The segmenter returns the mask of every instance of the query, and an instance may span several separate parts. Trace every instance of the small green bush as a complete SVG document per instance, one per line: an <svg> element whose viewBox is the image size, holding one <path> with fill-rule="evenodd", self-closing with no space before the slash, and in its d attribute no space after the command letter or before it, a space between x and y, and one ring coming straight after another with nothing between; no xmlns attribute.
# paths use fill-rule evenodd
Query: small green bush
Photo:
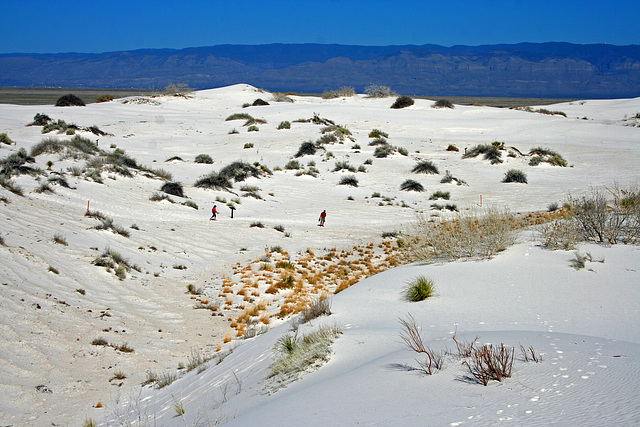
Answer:
<svg viewBox="0 0 640 427"><path fill-rule="evenodd" d="M194 186L201 188L205 188L221 190L227 190L233 186L229 178L216 172L212 172L205 176L200 178L195 182Z"/></svg>
<svg viewBox="0 0 640 427"><path fill-rule="evenodd" d="M369 138L387 138L389 137L388 133L382 131L378 129L374 129L368 134Z"/></svg>
<svg viewBox="0 0 640 427"><path fill-rule="evenodd" d="M30 123L30 125L35 126L44 126L52 122L52 120L49 116L45 114L37 113L34 117L34 119L32 123Z"/></svg>
<svg viewBox="0 0 640 427"><path fill-rule="evenodd" d="M72 94L68 94L59 98L56 102L55 106L85 106L85 104L83 100L76 96Z"/></svg>
<svg viewBox="0 0 640 427"><path fill-rule="evenodd" d="M394 153L394 148L390 145L385 143L377 147L374 151L374 157L379 158L385 158Z"/></svg>
<svg viewBox="0 0 640 427"><path fill-rule="evenodd" d="M450 192L435 191L429 198L429 200L436 200L440 199L449 200L450 198Z"/></svg>
<svg viewBox="0 0 640 427"><path fill-rule="evenodd" d="M390 108L393 109L400 109L414 105L414 101L411 97L404 95L403 96L399 96L391 106Z"/></svg>
<svg viewBox="0 0 640 427"><path fill-rule="evenodd" d="M421 192L425 191L423 185L418 182L410 179L403 182L400 187L400 190L405 191L412 191Z"/></svg>
<svg viewBox="0 0 640 427"><path fill-rule="evenodd" d="M432 108L447 108L452 109L455 107L454 106L449 100L445 99L441 99L437 101L432 105Z"/></svg>
<svg viewBox="0 0 640 427"><path fill-rule="evenodd" d="M458 152L459 150L455 145L451 144L447 147L446 151Z"/></svg>
<svg viewBox="0 0 640 427"><path fill-rule="evenodd" d="M307 155L314 155L320 147L316 144L310 141L307 141L302 143L298 150L298 151L295 155L295 157L301 157Z"/></svg>
<svg viewBox="0 0 640 427"><path fill-rule="evenodd" d="M340 171L342 170L346 170L350 172L356 172L356 168L348 163L347 161L336 161L335 163L334 172Z"/></svg>
<svg viewBox="0 0 640 427"><path fill-rule="evenodd" d="M183 191L182 184L178 182L167 182L162 185L161 190L162 192L179 197L184 197L184 193Z"/></svg>
<svg viewBox="0 0 640 427"><path fill-rule="evenodd" d="M511 169L506 172L502 182L507 183L513 182L518 183L527 183L527 177L525 173L523 171L514 169Z"/></svg>
<svg viewBox="0 0 640 427"><path fill-rule="evenodd" d="M95 102L98 103L108 102L113 100L114 98L114 96L109 94L105 94L98 97Z"/></svg>
<svg viewBox="0 0 640 427"><path fill-rule="evenodd" d="M4 143L5 144L9 145L13 144L13 141L8 137L7 133L0 133L0 144Z"/></svg>
<svg viewBox="0 0 640 427"><path fill-rule="evenodd" d="M254 125L252 125L248 127L247 131L250 132L257 132L259 131L259 127Z"/></svg>
<svg viewBox="0 0 640 427"><path fill-rule="evenodd" d="M290 170L297 170L301 168L300 162L296 160L290 160L284 167L285 169Z"/></svg>
<svg viewBox="0 0 640 427"><path fill-rule="evenodd" d="M195 163L210 164L214 163L213 162L213 160L211 156L207 154L200 154L195 157Z"/></svg>
<svg viewBox="0 0 640 427"><path fill-rule="evenodd" d="M291 129L291 123L288 121L283 121L278 125L277 130L287 129Z"/></svg>
<svg viewBox="0 0 640 427"><path fill-rule="evenodd" d="M226 118L225 121L240 120L253 120L253 118L250 114L244 113L234 113Z"/></svg>
<svg viewBox="0 0 640 427"><path fill-rule="evenodd" d="M355 176L351 175L352 176L345 176L340 179L339 184L340 185L346 185L354 187L358 187L358 180Z"/></svg>
<svg viewBox="0 0 640 427"><path fill-rule="evenodd" d="M434 174L439 174L439 171L437 167L432 161L428 160L422 160L417 163L412 170L413 173Z"/></svg>
<svg viewBox="0 0 640 427"><path fill-rule="evenodd" d="M422 301L430 297L434 296L435 292L435 286L434 281L430 278L421 275L410 281L407 285L403 291L403 295L405 299L411 302L417 302Z"/></svg>

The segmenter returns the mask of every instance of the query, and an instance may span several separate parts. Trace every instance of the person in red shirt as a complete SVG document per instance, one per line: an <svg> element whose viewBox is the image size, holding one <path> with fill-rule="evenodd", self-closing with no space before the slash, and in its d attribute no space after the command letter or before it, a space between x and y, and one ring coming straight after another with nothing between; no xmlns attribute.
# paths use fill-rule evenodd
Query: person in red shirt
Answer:
<svg viewBox="0 0 640 427"><path fill-rule="evenodd" d="M217 205L214 205L212 209L212 215L210 219L211 220L216 220L217 216L218 213L216 209Z"/></svg>
<svg viewBox="0 0 640 427"><path fill-rule="evenodd" d="M324 225L326 218L326 210L322 210L324 211L320 214L319 221L319 226L324 227Z"/></svg>

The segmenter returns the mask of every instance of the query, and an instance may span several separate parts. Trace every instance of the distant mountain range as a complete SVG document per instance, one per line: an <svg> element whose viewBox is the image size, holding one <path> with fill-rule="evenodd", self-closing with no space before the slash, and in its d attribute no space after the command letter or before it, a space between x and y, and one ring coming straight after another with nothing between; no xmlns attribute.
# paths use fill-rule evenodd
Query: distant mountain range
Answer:
<svg viewBox="0 0 640 427"><path fill-rule="evenodd" d="M185 83L196 89L212 88L245 82L271 91L317 93L349 85L361 93L369 84L383 84L401 94L414 95L485 96L569 98L616 98L640 96L640 45L620 46L602 44L584 45L565 43L524 43L511 45L460 46L446 47L435 45L413 46L365 46L306 44L230 45L180 49L151 49L93 54L70 53L50 54L0 54L0 86L55 87L136 88L161 89L171 83Z"/></svg>

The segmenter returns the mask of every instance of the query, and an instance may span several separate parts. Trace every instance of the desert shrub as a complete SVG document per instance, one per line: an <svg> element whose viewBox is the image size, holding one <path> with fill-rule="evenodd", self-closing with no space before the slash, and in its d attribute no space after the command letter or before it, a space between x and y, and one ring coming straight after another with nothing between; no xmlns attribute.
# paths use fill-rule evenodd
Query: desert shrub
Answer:
<svg viewBox="0 0 640 427"><path fill-rule="evenodd" d="M513 182L518 183L527 183L527 179L526 175L523 171L514 169L511 169L506 172L502 182L507 183Z"/></svg>
<svg viewBox="0 0 640 427"><path fill-rule="evenodd" d="M483 213L471 210L451 221L432 222L431 218L424 215L419 215L414 233L415 242L411 247L414 257L419 260L428 260L434 258L441 258L452 260L463 258L488 258L514 244L517 236L517 231L525 225L512 212L505 210L490 209Z"/></svg>
<svg viewBox="0 0 640 427"><path fill-rule="evenodd" d="M492 144L480 144L464 152L463 159L471 158L476 157L481 154L483 154L485 160L490 160L491 164L495 164L502 163L501 157L501 153L500 149L496 146Z"/></svg>
<svg viewBox="0 0 640 427"><path fill-rule="evenodd" d="M569 218L553 221L540 225L538 229L540 233L541 239L545 247L553 250L557 249L570 250L575 249L578 243L582 240L582 236L578 227L578 223L575 218L569 217Z"/></svg>
<svg viewBox="0 0 640 427"><path fill-rule="evenodd" d="M55 106L85 106L85 105L84 101L75 95L72 94L68 94L61 97L56 101Z"/></svg>
<svg viewBox="0 0 640 427"><path fill-rule="evenodd" d="M336 161L335 164L334 168L334 172L340 171L342 170L346 170L350 172L356 172L356 168L348 163L348 161Z"/></svg>
<svg viewBox="0 0 640 427"><path fill-rule="evenodd" d="M458 152L459 150L455 145L451 144L447 147L446 151Z"/></svg>
<svg viewBox="0 0 640 427"><path fill-rule="evenodd" d="M5 144L9 145L13 144L13 142L6 133L0 133L0 144L4 143Z"/></svg>
<svg viewBox="0 0 640 427"><path fill-rule="evenodd" d="M434 174L438 174L439 172L437 167L432 161L428 160L422 160L417 163L412 170L413 173Z"/></svg>
<svg viewBox="0 0 640 427"><path fill-rule="evenodd" d="M608 200L604 192L595 188L591 189L590 193L576 198L570 198L571 211L578 222L580 231L586 239L613 244L621 242L626 243L638 243L640 239L640 192L636 189L622 189L617 186L609 190L612 200Z"/></svg>
<svg viewBox="0 0 640 427"><path fill-rule="evenodd" d="M425 191L424 186L418 182L410 179L405 181L400 185L400 190L405 191L412 191L421 192Z"/></svg>
<svg viewBox="0 0 640 427"><path fill-rule="evenodd" d="M514 360L515 349L506 347L503 343L494 348L493 345L485 345L474 350L469 359L462 363L467 366L472 377L485 386L492 380L500 381L511 376L512 368Z"/></svg>
<svg viewBox="0 0 640 427"><path fill-rule="evenodd" d="M34 119L32 123L30 123L30 125L37 126L43 126L49 124L52 120L49 116L45 114L37 113L34 117Z"/></svg>
<svg viewBox="0 0 640 427"><path fill-rule="evenodd" d="M439 191L434 192L429 198L429 200L436 200L440 199L449 200L450 198L450 192L444 192L437 190Z"/></svg>
<svg viewBox="0 0 640 427"><path fill-rule="evenodd" d="M351 175L352 176L345 176L340 179L339 184L340 185L346 185L354 187L358 187L358 180L355 176Z"/></svg>
<svg viewBox="0 0 640 427"><path fill-rule="evenodd" d="M240 182L246 179L251 177L260 178L262 174L267 173L264 169L256 167L255 165L250 164L243 161L236 161L224 167L219 171L219 175L226 177L230 180L232 179L236 182Z"/></svg>
<svg viewBox="0 0 640 427"><path fill-rule="evenodd" d="M429 347L425 346L423 338L420 331L421 328L417 325L415 319L409 313L406 319L398 319L403 329L400 336L407 349L426 356L426 360L422 361L416 359L416 360L425 374L430 375L433 373L433 368L440 369L438 366L434 366L433 353ZM440 362L440 368L442 365Z"/></svg>
<svg viewBox="0 0 640 427"><path fill-rule="evenodd" d="M162 185L161 190L162 192L179 197L184 197L184 193L183 191L182 184L178 182L167 182Z"/></svg>
<svg viewBox="0 0 640 427"><path fill-rule="evenodd" d="M378 146L388 144L387 140L383 137L378 137L380 138L376 138L370 142L369 143L368 145L371 146Z"/></svg>
<svg viewBox="0 0 640 427"><path fill-rule="evenodd" d="M231 130L227 133L231 135L234 134L239 134L239 131L238 130L234 128L234 129Z"/></svg>
<svg viewBox="0 0 640 427"><path fill-rule="evenodd" d="M430 297L434 296L435 292L435 284L432 279L421 275L415 278L409 282L402 292L404 299L411 302L417 302L422 301Z"/></svg>
<svg viewBox="0 0 640 427"><path fill-rule="evenodd" d="M30 154L32 157L36 157L42 154L52 154L59 153L64 150L64 143L56 138L47 138L31 147Z"/></svg>
<svg viewBox="0 0 640 427"><path fill-rule="evenodd" d="M307 141L302 143L298 150L298 151L295 155L295 157L301 157L307 155L314 155L320 147L316 144L310 141Z"/></svg>
<svg viewBox="0 0 640 427"><path fill-rule="evenodd" d="M387 138L389 137L388 133L382 131L378 129L374 129L368 134L369 138Z"/></svg>
<svg viewBox="0 0 640 427"><path fill-rule="evenodd" d="M259 127L254 125L252 125L248 127L247 131L250 132L255 132L259 131Z"/></svg>
<svg viewBox="0 0 640 427"><path fill-rule="evenodd" d="M300 162L296 160L290 160L284 167L285 169L290 170L296 170L301 168Z"/></svg>
<svg viewBox="0 0 640 427"><path fill-rule="evenodd" d="M252 103L252 106L265 106L270 105L268 102L263 100L264 99L258 98Z"/></svg>
<svg viewBox="0 0 640 427"><path fill-rule="evenodd" d="M357 95L353 87L343 86L338 89L329 91L324 91L322 95L322 99L333 99L343 97L351 97Z"/></svg>
<svg viewBox="0 0 640 427"><path fill-rule="evenodd" d="M276 377L276 383L281 387L294 380L299 374L313 366L316 366L327 361L331 353L331 345L341 333L340 329L336 327L322 326L316 330L308 333L301 337L294 334L286 334L277 341L274 347L277 356L273 363L269 366L269 372L266 378L271 378Z"/></svg>
<svg viewBox="0 0 640 427"><path fill-rule="evenodd" d="M454 105L449 100L445 99L439 99L441 100L437 100L432 106L432 108L446 108L453 109L454 107Z"/></svg>
<svg viewBox="0 0 640 427"><path fill-rule="evenodd" d="M306 323L319 317L323 316L327 316L331 315L331 301L328 295L324 294L315 299L313 303L302 313L300 319L300 323Z"/></svg>
<svg viewBox="0 0 640 427"><path fill-rule="evenodd" d="M247 149L254 148L254 144L252 143L245 143L243 147L243 149Z"/></svg>
<svg viewBox="0 0 640 427"><path fill-rule="evenodd" d="M286 129L290 129L291 127L291 123L288 121L281 121L277 128L279 130Z"/></svg>
<svg viewBox="0 0 640 427"><path fill-rule="evenodd" d="M394 153L394 148L389 144L385 143L376 147L373 156L377 158L385 158Z"/></svg>
<svg viewBox="0 0 640 427"><path fill-rule="evenodd" d="M198 179L194 185L200 188L205 188L221 190L227 190L232 187L231 181L228 177L223 175L216 172L211 172L211 173Z"/></svg>
<svg viewBox="0 0 640 427"><path fill-rule="evenodd" d="M187 93L193 92L193 89L189 87L187 83L169 83L164 90L164 94L172 96L179 96L186 97Z"/></svg>
<svg viewBox="0 0 640 427"><path fill-rule="evenodd" d="M99 150L97 146L94 142L87 138L79 136L74 136L71 140L65 143L65 145L69 150L81 153L88 154L96 154Z"/></svg>
<svg viewBox="0 0 640 427"><path fill-rule="evenodd" d="M38 172L36 168L27 166L27 163L35 163L34 157L28 154L24 148L21 148L17 151L0 160L0 176L5 176L7 180L12 175L32 174Z"/></svg>
<svg viewBox="0 0 640 427"><path fill-rule="evenodd" d="M384 98L394 96L395 94L389 87L382 85L374 84L370 84L365 90L365 94L370 98Z"/></svg>
<svg viewBox="0 0 640 427"><path fill-rule="evenodd" d="M273 101L278 102L286 102L293 103L294 101L292 98L283 93L277 92L273 93L272 92Z"/></svg>
<svg viewBox="0 0 640 427"><path fill-rule="evenodd" d="M414 101L411 97L404 95L397 97L391 107L389 108L394 109L400 109L414 105Z"/></svg>
<svg viewBox="0 0 640 427"><path fill-rule="evenodd" d="M404 156L408 156L408 150L406 148L402 147L397 147L397 149L398 153Z"/></svg>
<svg viewBox="0 0 640 427"><path fill-rule="evenodd" d="M226 118L225 121L240 120L253 120L253 118L250 114L244 113L234 113Z"/></svg>
<svg viewBox="0 0 640 427"><path fill-rule="evenodd" d="M333 133L331 134L327 134L323 135L318 139L317 143L318 145L323 144L330 144L338 141L338 137L334 134Z"/></svg>
<svg viewBox="0 0 640 427"><path fill-rule="evenodd" d="M255 221L250 224L250 227L264 228L265 227L263 223L259 221Z"/></svg>
<svg viewBox="0 0 640 427"><path fill-rule="evenodd" d="M213 164L213 160L211 156L207 154L200 154L195 157L195 163Z"/></svg>
<svg viewBox="0 0 640 427"><path fill-rule="evenodd" d="M102 95L97 98L96 98L95 102L98 103L108 102L113 100L114 98L114 96L109 94L104 94L106 95Z"/></svg>

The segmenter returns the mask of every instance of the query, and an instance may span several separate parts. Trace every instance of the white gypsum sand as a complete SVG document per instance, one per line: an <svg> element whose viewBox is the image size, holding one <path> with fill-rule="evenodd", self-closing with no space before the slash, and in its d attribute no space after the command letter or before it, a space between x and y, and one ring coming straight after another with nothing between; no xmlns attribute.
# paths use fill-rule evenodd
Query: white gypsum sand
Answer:
<svg viewBox="0 0 640 427"><path fill-rule="evenodd" d="M68 141L72 136L41 133L42 126L26 126L38 112L82 126L95 125L113 137L80 132L108 153L119 147L141 165L170 172L188 198L170 196L176 203L148 200L165 182L140 172L131 177L102 171L102 183L70 174L68 167L84 167L86 160L62 159L60 154L39 154L34 164L45 172L37 178L24 174L11 179L25 191L21 197L0 186L0 233L6 246L0 248L0 425L79 425L88 418L111 426L141 421L141 425L251 424L281 425L382 424L486 425L508 420L520 424L638 424L639 313L638 274L640 259L637 246L581 244L580 250L606 260L577 271L569 266L574 252L544 250L532 229L521 232L518 244L488 261L403 266L364 280L332 298L332 315L299 327L302 335L324 324L337 325L343 334L335 341L329 363L278 390L266 378L276 340L292 329L287 319L273 319L269 332L249 340L235 340L222 346L223 352L233 350L220 365L210 362L205 372L177 370L194 352L213 356L229 328L228 319L196 306L185 288L191 284L214 296L236 264L247 265L278 245L294 256L311 248L319 254L380 241L381 233L410 229L418 212L453 217L448 211L431 211L431 204L455 204L460 211L497 207L522 212L545 210L549 204L597 187L636 185L640 174L640 138L633 118L640 110L640 99L583 101L544 107L567 113L567 117L485 107L430 108L434 101L418 100L410 107L392 111L393 98L369 99L361 95L331 100L292 96L294 103L272 101L271 95L245 84L194 93L189 98L167 97L73 107L0 105L0 132L6 132L15 145L0 144L0 159L50 137ZM448 359L446 368L430 377L419 373L413 353L402 348L398 319L410 313L422 327L425 340L433 349L453 349L452 332L471 341L478 334L482 343L533 346L545 359L540 364L515 361L513 378L484 387L470 382L460 360ZM272 175L234 183L230 191L195 188L194 181L237 160L283 169L305 141L318 141L323 125L294 122L316 114L348 129L353 139L324 145L325 150L297 159L307 171L312 160L319 176L296 176L296 170L276 170ZM491 165L481 157L462 159L463 149L499 141L524 153L537 146L560 152L571 167L528 166L529 157L502 155L503 164ZM438 297L419 303L407 303L400 298L406 282L420 274L434 278ZM123 280L92 262L110 248L141 270L130 269ZM368 133L375 128L389 133L388 142L407 151L376 159ZM102 222L84 215L88 204L130 233L129 237L94 228ZM173 373L180 379L163 389L141 385L151 373ZM418 160L430 160L438 166L439 175L411 174ZM225 121L236 112L267 121L248 133L243 120ZM500 182L508 169L523 170L529 184ZM35 190L62 172L71 189L52 183L53 193ZM400 184L412 178L427 188L423 193L400 191ZM334 171L336 160L365 168L367 172ZM440 184L446 170L469 185ZM242 185L256 186L262 199L243 197ZM355 175L359 187L338 185L342 177ZM450 191L450 200L428 200L435 191ZM240 108L258 98L268 101L270 106ZM214 164L194 163L198 154L210 154ZM326 227L316 227L320 211L327 209ZM212 204L218 205L218 221L209 221ZM281 121L291 121L291 129L276 130ZM234 219L226 203L236 198ZM183 417L176 414L177 401L186 409ZM114 348L126 344L135 351L128 353ZM110 346L90 344L102 337ZM453 143L460 152L445 151ZM56 234L68 244L53 242ZM180 203L195 202L197 210Z"/></svg>

